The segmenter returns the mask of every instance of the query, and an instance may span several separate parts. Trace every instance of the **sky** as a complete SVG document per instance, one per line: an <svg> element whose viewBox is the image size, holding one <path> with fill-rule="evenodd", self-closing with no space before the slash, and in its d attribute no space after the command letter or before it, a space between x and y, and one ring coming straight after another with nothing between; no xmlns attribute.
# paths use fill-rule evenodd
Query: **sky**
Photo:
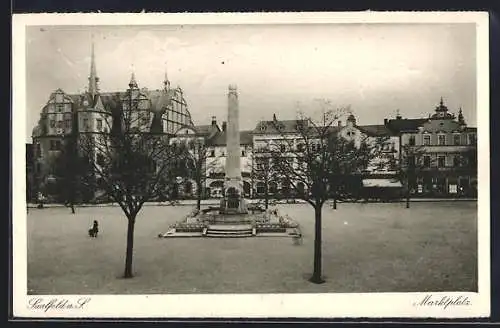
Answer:
<svg viewBox="0 0 500 328"><path fill-rule="evenodd" d="M402 116L410 118L427 117L443 97L450 111L456 113L460 106L469 125L476 126L476 32L474 24L302 24L298 25L188 25L120 26L29 26L26 33L26 48L27 142L31 142L31 131L38 121L40 112L54 90L60 88L71 94L83 92L87 86L90 67L91 44L94 39L97 71L100 81L100 91L125 91L133 71L140 88L161 89L166 71L173 86L181 85L195 124L209 124L213 115L220 122L227 119L227 93L229 83L238 86L240 113L240 129L253 129L260 119L271 119L274 112L281 119L294 119L300 107L303 111L314 110L318 99L328 99L335 108L348 106L356 116L358 124L382 124L385 118L394 118L398 109Z"/></svg>

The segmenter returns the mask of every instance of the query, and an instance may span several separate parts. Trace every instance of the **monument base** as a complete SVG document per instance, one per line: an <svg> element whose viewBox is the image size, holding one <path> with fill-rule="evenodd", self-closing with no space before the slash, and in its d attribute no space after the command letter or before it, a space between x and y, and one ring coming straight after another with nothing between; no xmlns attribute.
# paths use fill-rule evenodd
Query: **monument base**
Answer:
<svg viewBox="0 0 500 328"><path fill-rule="evenodd" d="M222 199L221 198L220 210L220 214L246 214L248 213L247 204L244 198L234 198L226 197Z"/></svg>

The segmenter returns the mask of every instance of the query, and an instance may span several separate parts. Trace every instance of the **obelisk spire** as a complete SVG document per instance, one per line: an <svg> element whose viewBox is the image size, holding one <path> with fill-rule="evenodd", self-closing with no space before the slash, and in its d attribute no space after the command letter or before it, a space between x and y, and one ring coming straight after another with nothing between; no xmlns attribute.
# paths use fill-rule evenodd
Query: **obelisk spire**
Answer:
<svg viewBox="0 0 500 328"><path fill-rule="evenodd" d="M240 155L241 157L240 148L239 115L239 105L237 89L236 85L229 85L228 96L228 115L226 133L226 138L227 152L225 174L225 193L224 206L221 207L225 213L247 213L245 202L243 198L243 182L241 172Z"/></svg>
<svg viewBox="0 0 500 328"><path fill-rule="evenodd" d="M226 178L241 180L240 155L240 145L239 122L239 109L237 89L236 85L229 85L228 96L228 113L226 137L227 150L226 171Z"/></svg>

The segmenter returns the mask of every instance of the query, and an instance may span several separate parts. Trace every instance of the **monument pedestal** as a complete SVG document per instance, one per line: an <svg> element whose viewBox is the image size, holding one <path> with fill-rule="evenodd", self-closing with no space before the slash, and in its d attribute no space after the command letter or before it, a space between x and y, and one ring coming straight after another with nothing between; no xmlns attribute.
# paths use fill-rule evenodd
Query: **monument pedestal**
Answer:
<svg viewBox="0 0 500 328"><path fill-rule="evenodd" d="M231 178L226 178L225 189L225 195L221 202L221 213L226 214L248 214L247 207L244 197L243 199L243 191L241 178L237 177Z"/></svg>

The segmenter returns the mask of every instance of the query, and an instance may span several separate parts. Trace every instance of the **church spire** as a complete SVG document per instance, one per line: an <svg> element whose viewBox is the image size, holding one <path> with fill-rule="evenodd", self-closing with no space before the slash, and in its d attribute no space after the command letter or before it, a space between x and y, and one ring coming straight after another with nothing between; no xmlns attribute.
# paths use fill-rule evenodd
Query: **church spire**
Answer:
<svg viewBox="0 0 500 328"><path fill-rule="evenodd" d="M98 93L99 92L98 87L99 77L98 79L95 61L94 43L93 36L92 34L91 53L91 64L90 69L89 84L88 91L92 98L93 99Z"/></svg>
<svg viewBox="0 0 500 328"><path fill-rule="evenodd" d="M164 84L165 90L169 90L170 88L170 82L168 78L167 68L165 64L164 80L163 82Z"/></svg>
<svg viewBox="0 0 500 328"><path fill-rule="evenodd" d="M138 87L138 85L136 81L135 74L133 71L131 74L131 78L129 83L129 87L132 89L137 89Z"/></svg>

